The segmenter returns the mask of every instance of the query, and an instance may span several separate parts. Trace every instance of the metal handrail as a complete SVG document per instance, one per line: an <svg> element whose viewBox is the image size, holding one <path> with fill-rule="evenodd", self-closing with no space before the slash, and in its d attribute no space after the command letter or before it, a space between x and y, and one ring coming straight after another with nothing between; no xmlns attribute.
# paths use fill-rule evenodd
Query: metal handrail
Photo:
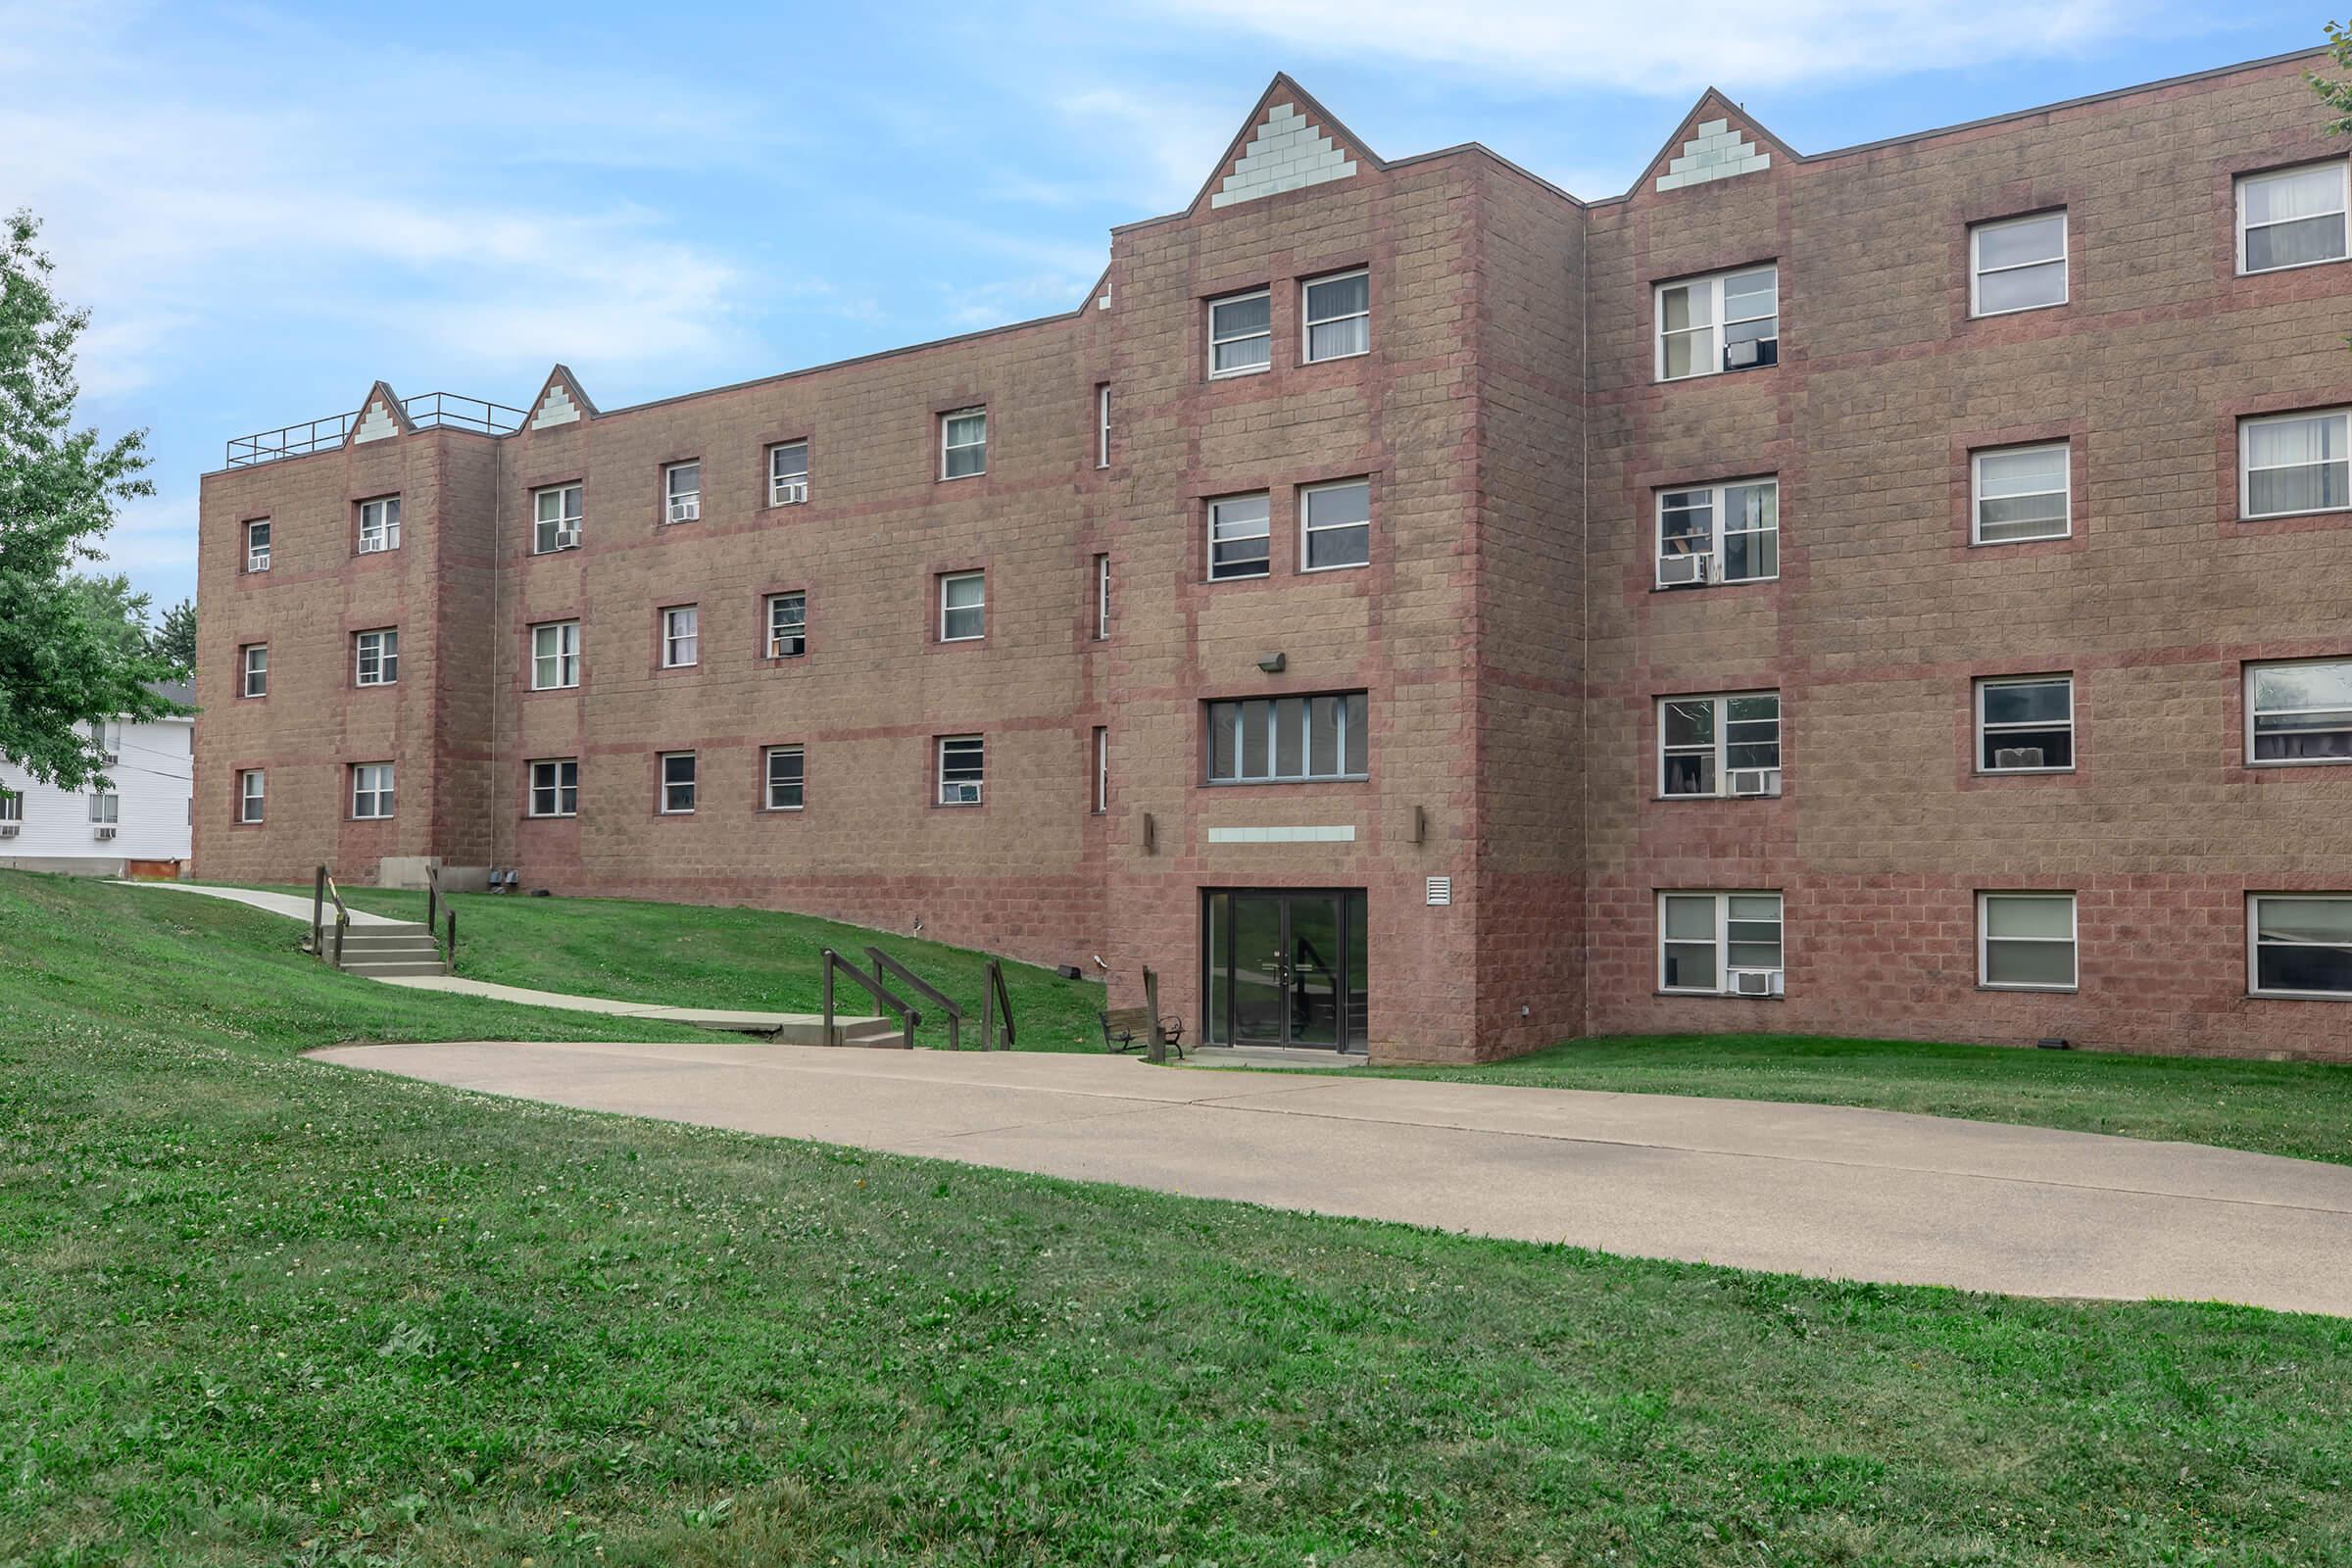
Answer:
<svg viewBox="0 0 2352 1568"><path fill-rule="evenodd" d="M824 1042L829 1045L836 1042L834 977L836 970L853 980L879 1004L901 1013L903 1021L903 1048L911 1050L921 1019L920 1012L881 983L851 964L833 949L822 949L823 1011Z"/></svg>
<svg viewBox="0 0 2352 1568"><path fill-rule="evenodd" d="M227 440L224 466L231 468L250 466L343 446L363 411L352 411ZM450 427L502 436L519 429L528 412L461 394L433 392L401 399L403 410L416 428Z"/></svg>
<svg viewBox="0 0 2352 1568"><path fill-rule="evenodd" d="M991 959L987 966L987 983L984 993L984 1012L981 1050L1001 1049L1009 1050L1014 1049L1015 1031L1012 1010L1000 960ZM996 1044L996 1029L1001 1014L1004 1033L1002 1048Z"/></svg>
<svg viewBox="0 0 2352 1568"><path fill-rule="evenodd" d="M960 1025L964 1011L953 999L929 984L877 947L869 945L864 950L874 965L874 978L880 982L886 969L903 983L939 1006L946 1015L949 1037L949 1050L960 1051Z"/></svg>

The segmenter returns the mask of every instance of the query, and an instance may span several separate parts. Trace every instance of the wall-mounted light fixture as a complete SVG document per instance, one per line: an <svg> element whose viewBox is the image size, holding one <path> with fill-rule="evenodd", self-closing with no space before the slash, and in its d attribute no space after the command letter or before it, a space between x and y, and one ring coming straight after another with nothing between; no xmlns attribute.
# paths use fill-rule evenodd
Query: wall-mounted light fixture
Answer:
<svg viewBox="0 0 2352 1568"><path fill-rule="evenodd" d="M1257 662L1257 667L1261 672L1269 674L1279 674L1284 672L1287 667L1287 655L1282 652L1274 652L1260 656Z"/></svg>

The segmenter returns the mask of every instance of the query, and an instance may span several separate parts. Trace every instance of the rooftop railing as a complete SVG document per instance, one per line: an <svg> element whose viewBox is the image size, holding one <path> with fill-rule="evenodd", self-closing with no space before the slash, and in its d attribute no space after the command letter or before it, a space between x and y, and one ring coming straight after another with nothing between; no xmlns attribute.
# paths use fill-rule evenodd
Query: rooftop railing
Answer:
<svg viewBox="0 0 2352 1568"><path fill-rule="evenodd" d="M356 411L231 439L226 444L226 466L236 469L342 446L361 414ZM445 426L500 436L519 429L527 411L457 394L432 392L400 400L409 419L418 428Z"/></svg>

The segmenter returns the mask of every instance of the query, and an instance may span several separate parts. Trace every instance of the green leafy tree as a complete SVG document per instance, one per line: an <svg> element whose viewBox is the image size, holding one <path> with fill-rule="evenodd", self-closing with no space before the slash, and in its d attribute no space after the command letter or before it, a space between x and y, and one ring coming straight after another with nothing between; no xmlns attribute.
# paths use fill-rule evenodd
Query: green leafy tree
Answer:
<svg viewBox="0 0 2352 1568"><path fill-rule="evenodd" d="M134 591L126 574L76 575L65 577L62 591L78 599L93 631L123 657L135 656L150 650L153 637L146 622L151 597Z"/></svg>
<svg viewBox="0 0 2352 1568"><path fill-rule="evenodd" d="M2332 135L2352 134L2352 79L2331 79L2312 72L2307 76L2312 88L2336 116L2325 128L2326 133ZM2352 71L2352 27L2329 21L2325 26L2330 57L2339 69Z"/></svg>
<svg viewBox="0 0 2352 1568"><path fill-rule="evenodd" d="M66 310L48 286L52 262L33 246L39 224L22 210L0 226L0 758L23 766L34 778L75 791L103 777L103 758L84 726L112 716L145 718L184 710L149 690L146 682L172 677L171 663L148 651L143 625L124 637L122 612L129 594L71 577L75 564L96 560L120 500L153 493L145 478L144 432L130 432L103 446L95 430L73 428L74 344L87 322L86 313Z"/></svg>
<svg viewBox="0 0 2352 1568"><path fill-rule="evenodd" d="M184 673L193 673L196 657L196 612L192 601L185 600L166 610L149 641L149 651Z"/></svg>

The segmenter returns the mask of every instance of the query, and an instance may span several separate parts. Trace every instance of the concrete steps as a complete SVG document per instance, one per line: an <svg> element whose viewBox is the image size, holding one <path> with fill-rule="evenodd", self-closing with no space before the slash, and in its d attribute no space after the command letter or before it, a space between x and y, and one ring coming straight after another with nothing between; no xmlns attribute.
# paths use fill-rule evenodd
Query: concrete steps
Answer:
<svg viewBox="0 0 2352 1568"><path fill-rule="evenodd" d="M429 929L421 923L399 923L346 927L341 938L341 968L346 972L369 978L438 975L446 973L439 949Z"/></svg>

